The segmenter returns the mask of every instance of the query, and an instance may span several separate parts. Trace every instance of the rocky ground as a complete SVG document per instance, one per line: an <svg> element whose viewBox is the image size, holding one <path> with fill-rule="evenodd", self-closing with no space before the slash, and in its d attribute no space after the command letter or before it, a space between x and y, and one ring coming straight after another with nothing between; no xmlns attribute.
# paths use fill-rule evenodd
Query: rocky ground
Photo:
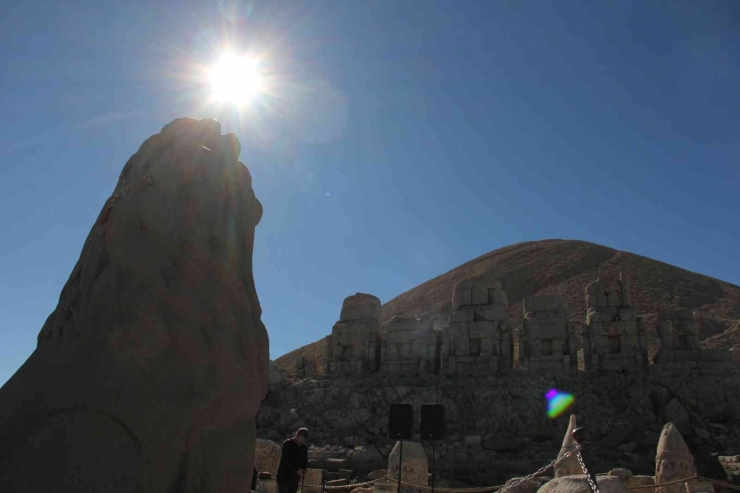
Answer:
<svg viewBox="0 0 740 493"><path fill-rule="evenodd" d="M676 424L690 447L700 474L719 479L725 478L716 456L740 454L740 372L735 367L708 373L691 372L667 373L651 368L649 372L597 374L580 372L570 375L536 375L516 374L460 379L430 376L386 378L380 375L350 378L321 377L317 379L287 380L272 386L257 416L258 436L280 442L302 425L312 430L310 457L316 467L323 467L328 458L348 458L348 467L360 476L385 467L394 442L387 438L389 405L395 403L412 403L416 410L418 435L419 406L426 403L445 404L447 419L446 439L436 445L436 470L439 477L480 485L500 484L512 477L529 474L557 456L571 411L578 416L578 424L589 431L593 461L597 474L624 466L637 474L654 474L656 446L662 426L669 421ZM575 402L566 414L555 419L547 419L543 394L552 387L575 394ZM431 458L431 444L425 444L427 455Z"/></svg>

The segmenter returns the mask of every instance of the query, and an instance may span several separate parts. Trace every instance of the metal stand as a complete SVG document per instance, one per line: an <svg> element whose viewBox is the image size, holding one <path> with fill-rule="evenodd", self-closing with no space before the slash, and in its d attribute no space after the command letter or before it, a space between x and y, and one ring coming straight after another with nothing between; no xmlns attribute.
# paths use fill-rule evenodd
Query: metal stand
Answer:
<svg viewBox="0 0 740 493"><path fill-rule="evenodd" d="M403 447L403 440L400 440L399 459L399 466L397 482L397 493L401 493L401 483L402 469Z"/></svg>
<svg viewBox="0 0 740 493"><path fill-rule="evenodd" d="M431 476L432 474L431 481L431 493L434 493L435 481L435 458L436 452L435 450L436 440L432 440L432 461Z"/></svg>

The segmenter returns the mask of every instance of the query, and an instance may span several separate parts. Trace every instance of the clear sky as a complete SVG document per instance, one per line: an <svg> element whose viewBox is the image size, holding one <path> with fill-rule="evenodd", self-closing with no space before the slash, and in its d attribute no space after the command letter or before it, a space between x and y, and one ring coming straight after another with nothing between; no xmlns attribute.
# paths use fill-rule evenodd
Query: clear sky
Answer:
<svg viewBox="0 0 740 493"><path fill-rule="evenodd" d="M274 358L330 333L344 297L359 291L377 294L383 302L478 255L515 242L551 238L581 239L640 254L740 285L740 201L740 2L518 1L360 1L348 0L284 2L221 0L32 2L4 2L0 9L1 118L0 155L0 384L5 382L34 349L36 337L79 256L83 242L125 163L147 137L178 116L214 117L222 121L224 132L237 132L265 213L257 232L253 268ZM234 50L258 54L272 89L241 109L209 103L201 67L212 64L228 44Z"/></svg>

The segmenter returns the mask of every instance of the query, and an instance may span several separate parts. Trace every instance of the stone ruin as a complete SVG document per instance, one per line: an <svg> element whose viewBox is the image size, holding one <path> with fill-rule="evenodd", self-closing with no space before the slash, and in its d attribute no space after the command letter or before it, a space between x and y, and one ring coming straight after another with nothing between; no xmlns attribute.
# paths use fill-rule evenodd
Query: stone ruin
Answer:
<svg viewBox="0 0 740 493"><path fill-rule="evenodd" d="M381 369L388 374L405 374L438 373L438 367L437 356L439 335L434 329L435 318L429 316L419 318L396 318L389 322L383 335L381 351Z"/></svg>
<svg viewBox="0 0 740 493"><path fill-rule="evenodd" d="M358 374L377 371L380 366L380 300L371 294L357 293L346 298L343 303L339 321L333 326L331 335L327 339L327 355L326 359L329 373L348 374Z"/></svg>
<svg viewBox="0 0 740 493"><path fill-rule="evenodd" d="M300 378L313 377L317 376L318 372L318 366L315 355L299 355L296 359L296 376Z"/></svg>
<svg viewBox="0 0 740 493"><path fill-rule="evenodd" d="M525 297L523 301L524 320L521 329L518 333L519 368L524 370L541 371L574 371L578 370L577 343L575 329L569 322L569 312L562 297L557 295Z"/></svg>
<svg viewBox="0 0 740 493"><path fill-rule="evenodd" d="M647 367L647 345L645 340L642 318L636 317L632 313L629 281L623 280L621 274L594 281L588 284L585 291L587 308L587 317L585 329L582 333L584 349L584 366L586 370L629 370Z"/></svg>
<svg viewBox="0 0 740 493"><path fill-rule="evenodd" d="M358 293L345 299L339 320L327 338L327 372L335 374L353 374L379 372L394 375L442 374L451 376L506 372L514 368L513 334L507 319L508 298L500 282L489 275L459 281L454 288L449 319L445 324L435 315L425 315L419 318L396 318L387 323L382 334L380 324L380 300L373 295ZM551 372L576 372L581 362L585 371L634 370L648 368L648 359L643 318L633 314L629 282L617 274L603 277L588 284L585 289L587 313L585 326L578 332L570 322L570 311L560 295L527 296L522 300L524 317L516 336L518 348L516 371ZM740 364L740 352L723 349L700 349L698 345L699 322L689 310L658 312L658 332L662 345L655 359L656 368L673 369L693 368L704 369L721 369ZM312 377L321 373L315 357L302 356L296 359L296 373L299 378ZM579 362L579 350L583 350L583 360Z"/></svg>
<svg viewBox="0 0 740 493"><path fill-rule="evenodd" d="M647 489L645 487L658 484L669 483L697 475L694 459L685 442L675 425L671 422L664 424L657 446L654 476L633 475L630 470L621 468L610 470L607 476L597 476L598 488L605 492L602 481L617 479L630 491L653 491L657 493L677 493L714 492L713 484L699 479L676 483L657 488ZM590 493L583 470L575 456L570 456L561 462L555 469L555 478L538 491L552 492L567 491L580 491ZM571 415L569 423L558 458L563 457L566 452L574 453L576 449L572 434L576 426L576 415ZM575 481L571 483L564 482L565 477ZM622 491L618 486L612 486L617 490Z"/></svg>
<svg viewBox="0 0 740 493"><path fill-rule="evenodd" d="M490 277L482 277L463 280L456 284L453 291L452 310L449 321L449 326L444 330L440 356L441 372L448 375L467 375L483 372L501 372L511 370L513 363L513 341L506 313L508 302L506 294L499 281Z"/></svg>
<svg viewBox="0 0 740 493"><path fill-rule="evenodd" d="M656 329L661 342L661 346L654 359L655 364L667 369L712 369L732 364L732 356L730 351L725 348L703 349L699 347L699 336L700 322L695 316L693 312L687 309L663 311L658 312Z"/></svg>

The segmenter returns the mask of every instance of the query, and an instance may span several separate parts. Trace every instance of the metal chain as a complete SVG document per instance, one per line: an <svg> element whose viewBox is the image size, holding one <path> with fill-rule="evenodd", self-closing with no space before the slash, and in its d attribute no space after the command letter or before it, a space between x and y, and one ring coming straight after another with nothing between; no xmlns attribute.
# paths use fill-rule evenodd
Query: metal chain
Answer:
<svg viewBox="0 0 740 493"><path fill-rule="evenodd" d="M588 482L593 493L600 493L597 485L592 479L586 466L583 460L581 453L581 445L576 442L576 456L579 463L585 475Z"/></svg>

